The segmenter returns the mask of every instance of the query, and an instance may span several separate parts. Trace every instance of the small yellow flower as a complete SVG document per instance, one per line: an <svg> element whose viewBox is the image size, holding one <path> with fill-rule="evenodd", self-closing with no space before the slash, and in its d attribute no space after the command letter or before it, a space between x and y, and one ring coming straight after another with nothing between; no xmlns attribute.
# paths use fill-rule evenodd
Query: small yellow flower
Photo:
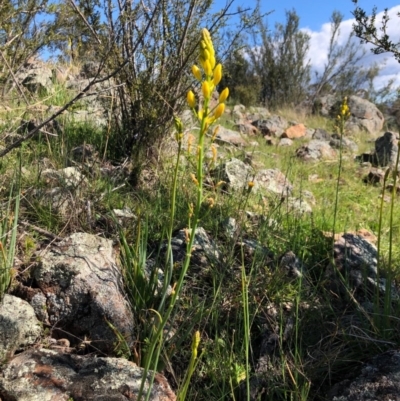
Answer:
<svg viewBox="0 0 400 401"><path fill-rule="evenodd" d="M255 185L254 181L249 181L248 184L248 189L251 190Z"/></svg>
<svg viewBox="0 0 400 401"><path fill-rule="evenodd" d="M215 204L215 202L214 198L209 197L208 199L207 197L207 204L209 208L213 208Z"/></svg>
<svg viewBox="0 0 400 401"><path fill-rule="evenodd" d="M204 81L202 84L202 92L205 99L209 99L211 95L211 89L208 81Z"/></svg>
<svg viewBox="0 0 400 401"><path fill-rule="evenodd" d="M225 88L220 94L219 98L219 102L221 103L225 102L226 98L227 99L229 95L229 88Z"/></svg>
<svg viewBox="0 0 400 401"><path fill-rule="evenodd" d="M224 103L220 103L216 108L214 114L215 119L218 119L223 114L225 109L225 105Z"/></svg>
<svg viewBox="0 0 400 401"><path fill-rule="evenodd" d="M194 108L196 105L196 99L194 94L193 91L189 90L187 94L187 101L190 108Z"/></svg>
<svg viewBox="0 0 400 401"><path fill-rule="evenodd" d="M223 65L219 64L215 67L214 71L213 82L215 86L218 85L221 80L222 76L222 66Z"/></svg>
<svg viewBox="0 0 400 401"><path fill-rule="evenodd" d="M175 128L178 133L182 133L183 131L183 125L181 119L177 118L179 117L174 117L174 120Z"/></svg>
<svg viewBox="0 0 400 401"><path fill-rule="evenodd" d="M199 184L199 183L197 179L193 173L191 173L190 176L192 180L195 184L197 187Z"/></svg>
<svg viewBox="0 0 400 401"><path fill-rule="evenodd" d="M213 157L212 158L212 162L215 163L217 159L217 148L213 145L212 144L211 149Z"/></svg>
<svg viewBox="0 0 400 401"><path fill-rule="evenodd" d="M192 68L192 72L195 77L198 81L201 81L202 77L202 75L200 69L195 65L193 65Z"/></svg>
<svg viewBox="0 0 400 401"><path fill-rule="evenodd" d="M219 125L217 126L216 126L213 132L212 141L214 141L219 131L220 127Z"/></svg>

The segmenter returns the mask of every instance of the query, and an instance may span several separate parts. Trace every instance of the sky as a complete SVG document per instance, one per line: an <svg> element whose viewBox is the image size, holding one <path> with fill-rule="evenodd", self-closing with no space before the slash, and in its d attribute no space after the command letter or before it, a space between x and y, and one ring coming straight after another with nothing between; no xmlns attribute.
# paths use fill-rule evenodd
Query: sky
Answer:
<svg viewBox="0 0 400 401"><path fill-rule="evenodd" d="M334 10L338 10L345 16L341 26L341 35L339 40L344 43L351 31L354 20L351 13L355 7L351 0L320 1L314 0L280 0L276 1L260 0L261 6L263 12L274 11L267 17L268 25L273 27L276 22L285 23L285 11L295 9L300 18L300 28L305 31L311 36L309 53L308 57L314 71L320 71L324 68L330 35L330 16ZM394 42L400 42L400 19L397 15L400 11L400 0L359 0L357 4L369 14L375 5L377 6L377 21L380 21L383 10L388 7L391 18L388 32ZM370 51L371 45L365 45L368 52L362 62L365 66L376 62L383 68L375 82L377 88L381 87L391 78L395 79L396 85L400 86L400 64L389 54L375 55ZM243 8L254 7L257 0L235 0L234 7L239 6ZM216 9L221 8L226 4L226 0L215 0Z"/></svg>

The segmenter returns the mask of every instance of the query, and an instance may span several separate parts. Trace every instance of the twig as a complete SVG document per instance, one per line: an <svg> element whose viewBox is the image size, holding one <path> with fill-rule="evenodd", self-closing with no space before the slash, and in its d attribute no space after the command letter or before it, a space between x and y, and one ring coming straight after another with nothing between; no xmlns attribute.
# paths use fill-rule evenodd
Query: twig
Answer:
<svg viewBox="0 0 400 401"><path fill-rule="evenodd" d="M48 231L34 225L30 223L25 221L21 221L20 224L26 227L28 227L49 238L54 240L59 241L63 240L64 238L58 236Z"/></svg>
<svg viewBox="0 0 400 401"><path fill-rule="evenodd" d="M0 54L10 73L12 77L14 82L16 85L26 104L29 106L29 103L25 95L25 94L19 84L13 72L11 67L8 62L2 51L0 49Z"/></svg>

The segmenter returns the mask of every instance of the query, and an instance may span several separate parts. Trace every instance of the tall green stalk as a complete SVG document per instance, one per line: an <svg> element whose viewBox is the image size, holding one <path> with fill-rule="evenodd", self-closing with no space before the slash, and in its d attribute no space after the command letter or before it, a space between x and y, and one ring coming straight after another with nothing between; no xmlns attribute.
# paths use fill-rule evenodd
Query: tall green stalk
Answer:
<svg viewBox="0 0 400 401"><path fill-rule="evenodd" d="M183 287L184 280L190 264L196 231L200 220L201 207L203 202L204 165L204 151L206 134L210 128L223 113L225 106L224 102L230 93L227 88L221 92L218 105L210 111L210 102L212 93L222 78L222 64L216 64L215 53L210 34L207 30L203 28L200 42L199 55L199 61L202 71L195 64L192 68L192 73L201 85L203 99L196 111L196 98L192 91L187 92L187 100L189 105L200 124L196 171L196 175L191 173L191 177L196 187L196 203L193 210L189 210L188 234L185 257L178 280L173 285L173 289L168 307L165 311L163 310L166 296L168 281L164 285L164 292L160 306L160 312L154 312L158 315L159 321L151 337L145 359L143 377L137 400L141 401L148 372L153 370L145 400L149 400L157 366L163 344L163 331L171 316ZM175 211L177 184L177 169L179 164L180 152L178 152L178 158L172 193L170 214L171 219L167 250L167 258L170 269L167 276L171 279L173 263L171 253L172 227ZM176 124L178 135L182 134L181 122L177 120Z"/></svg>

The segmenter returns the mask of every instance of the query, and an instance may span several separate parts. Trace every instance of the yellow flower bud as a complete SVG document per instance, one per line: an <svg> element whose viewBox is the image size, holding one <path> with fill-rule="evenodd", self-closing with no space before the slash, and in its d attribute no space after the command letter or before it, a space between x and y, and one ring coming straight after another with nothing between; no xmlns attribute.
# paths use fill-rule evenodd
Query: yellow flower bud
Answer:
<svg viewBox="0 0 400 401"><path fill-rule="evenodd" d="M230 89L226 88L220 93L219 100L220 103L226 102L224 101L227 99L229 95L229 90Z"/></svg>
<svg viewBox="0 0 400 401"><path fill-rule="evenodd" d="M190 176L194 184L197 186L199 185L199 183L197 179L193 173L191 173Z"/></svg>
<svg viewBox="0 0 400 401"><path fill-rule="evenodd" d="M225 105L224 103L220 103L216 108L214 113L215 119L218 119L223 114L225 109Z"/></svg>
<svg viewBox="0 0 400 401"><path fill-rule="evenodd" d="M223 65L219 64L215 67L214 72L213 80L214 84L214 85L218 85L221 80L222 76L222 66Z"/></svg>
<svg viewBox="0 0 400 401"><path fill-rule="evenodd" d="M189 90L187 94L187 101L190 108L194 108L196 104L196 101L194 93L190 90Z"/></svg>
<svg viewBox="0 0 400 401"><path fill-rule="evenodd" d="M210 86L208 82L206 81L205 80L202 84L202 92L205 99L209 99L211 94Z"/></svg>
<svg viewBox="0 0 400 401"><path fill-rule="evenodd" d="M178 133L182 133L183 129L183 125L181 119L177 118L179 117L174 117L174 120L175 128Z"/></svg>
<svg viewBox="0 0 400 401"><path fill-rule="evenodd" d="M219 131L220 127L220 125L219 125L217 126L216 126L213 133L212 138L211 140L214 141Z"/></svg>
<svg viewBox="0 0 400 401"><path fill-rule="evenodd" d="M197 115L199 120L201 121L203 118L203 113L204 115L203 110L199 110Z"/></svg>
<svg viewBox="0 0 400 401"><path fill-rule="evenodd" d="M213 54L210 55L210 61L211 67L213 70L216 64L216 62L215 55Z"/></svg>
<svg viewBox="0 0 400 401"><path fill-rule="evenodd" d="M192 350L193 358L196 359L197 357L198 349L200 342L200 332L198 331L196 331L193 336L192 345Z"/></svg>
<svg viewBox="0 0 400 401"><path fill-rule="evenodd" d="M192 68L192 72L196 79L200 81L201 81L202 77L202 75L200 69L195 65L193 65Z"/></svg>
<svg viewBox="0 0 400 401"><path fill-rule="evenodd" d="M204 71L207 76L211 76L212 74L212 68L209 60L208 59L204 61Z"/></svg>

